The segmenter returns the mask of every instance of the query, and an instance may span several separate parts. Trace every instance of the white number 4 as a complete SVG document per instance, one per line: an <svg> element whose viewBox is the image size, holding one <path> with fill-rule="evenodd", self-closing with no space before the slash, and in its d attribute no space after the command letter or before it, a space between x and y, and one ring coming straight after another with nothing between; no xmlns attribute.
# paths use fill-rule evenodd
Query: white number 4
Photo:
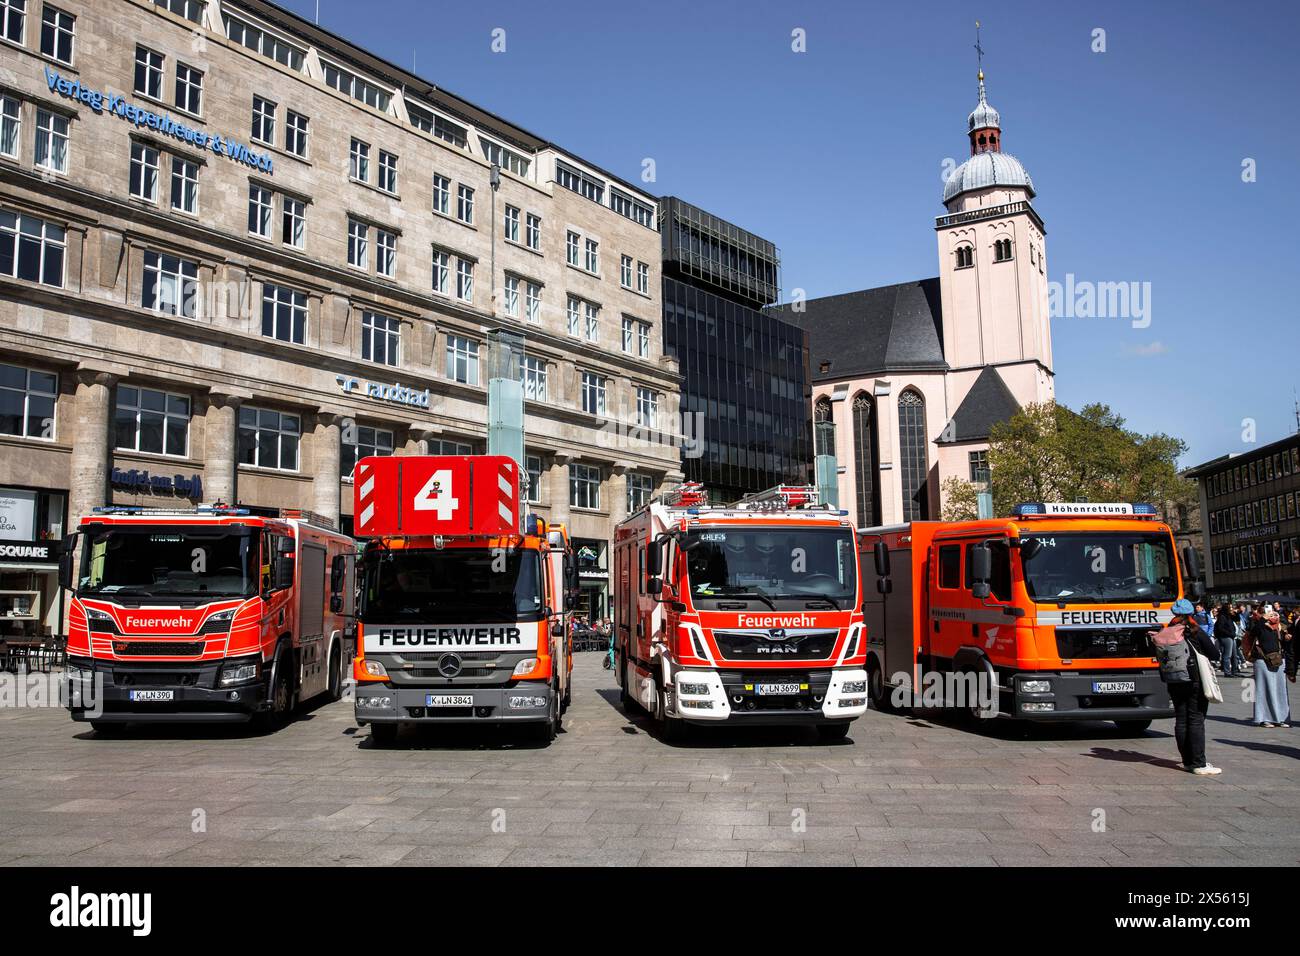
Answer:
<svg viewBox="0 0 1300 956"><path fill-rule="evenodd" d="M448 469L435 471L415 497L413 507L415 511L435 511L439 521L449 521L459 505L458 499L451 496L452 472Z"/></svg>

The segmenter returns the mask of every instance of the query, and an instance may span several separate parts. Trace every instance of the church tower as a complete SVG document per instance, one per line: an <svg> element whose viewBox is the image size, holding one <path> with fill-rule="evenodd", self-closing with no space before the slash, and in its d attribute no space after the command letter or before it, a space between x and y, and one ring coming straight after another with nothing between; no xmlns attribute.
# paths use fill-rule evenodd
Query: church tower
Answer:
<svg viewBox="0 0 1300 956"><path fill-rule="evenodd" d="M994 366L1020 405L1049 400L1054 396L1045 250L1045 226L1031 203L1036 194L1030 175L1016 158L1004 151L1000 113L988 104L982 68L978 75L978 104L968 117L969 156L945 181L942 198L948 214L936 218L942 308L943 350L952 373L948 383L950 407L957 408L984 367Z"/></svg>

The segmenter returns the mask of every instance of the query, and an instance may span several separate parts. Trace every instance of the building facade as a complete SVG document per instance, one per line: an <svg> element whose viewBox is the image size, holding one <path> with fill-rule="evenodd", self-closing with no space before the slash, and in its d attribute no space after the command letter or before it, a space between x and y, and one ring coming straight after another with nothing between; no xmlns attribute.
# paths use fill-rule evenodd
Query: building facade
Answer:
<svg viewBox="0 0 1300 956"><path fill-rule="evenodd" d="M940 267L937 277L784 305L772 311L810 331L814 418L834 424L834 453L839 464L839 502L863 527L941 516L943 505L941 486L951 476L983 486L988 480L987 451L990 428L1028 403L1052 400L1054 393L1043 221L1033 207L1034 185L1020 162L1002 150L1001 115L987 103L983 73L979 74L979 102L968 118L970 157L947 177L942 195L946 213L934 221Z"/></svg>
<svg viewBox="0 0 1300 956"><path fill-rule="evenodd" d="M1191 468L1184 474L1198 482L1201 539L1198 544L1205 563L1204 573L1209 593L1219 599L1247 598L1258 595L1281 594L1296 597L1300 589L1300 435L1292 435L1249 452L1227 455Z"/></svg>
<svg viewBox="0 0 1300 956"><path fill-rule="evenodd" d="M593 614L605 614L607 549L613 525L643 496L679 479L676 364L660 347L659 245L654 198L586 161L269 3L217 0L9 0L0 17L0 494L23 519L0 539L56 539L98 505L226 502L260 510L309 509L350 528L352 464L366 454L480 453L486 450L487 331L499 327L523 334L527 353L516 369L524 390L528 497L538 514L565 523L588 555L583 576ZM14 566L50 608L52 578L33 557Z"/></svg>
<svg viewBox="0 0 1300 956"><path fill-rule="evenodd" d="M779 299L779 259L776 245L675 197L664 197L659 204L663 273L663 345L665 354L677 360L683 377L681 404L683 431L691 439L683 446L682 471L687 479L702 482L723 502L783 483L808 481L811 462L807 335L804 330L762 310Z"/></svg>

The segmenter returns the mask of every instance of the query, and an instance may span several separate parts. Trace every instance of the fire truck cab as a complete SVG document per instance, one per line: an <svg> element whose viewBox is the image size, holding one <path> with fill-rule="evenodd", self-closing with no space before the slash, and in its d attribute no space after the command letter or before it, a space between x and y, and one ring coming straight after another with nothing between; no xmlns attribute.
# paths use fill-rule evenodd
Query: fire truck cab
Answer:
<svg viewBox="0 0 1300 956"><path fill-rule="evenodd" d="M988 717L999 715L1037 721L1110 720L1129 731L1143 731L1153 719L1172 716L1172 707L1153 655L1150 635L1171 618L1171 604L1185 592L1173 536L1152 505L1119 503L1041 503L1019 505L1010 518L955 522L926 521L859 530L870 694L879 709L914 705L932 691L935 706L954 706ZM1189 584L1200 576L1195 552L1184 552ZM985 689L979 704L969 695L977 685Z"/></svg>
<svg viewBox="0 0 1300 956"><path fill-rule="evenodd" d="M73 720L88 720L98 732L107 733L133 722L245 722L255 718L272 728L286 719L298 702L323 694L340 699L352 649L350 580L342 576L342 558L354 550L353 541L308 513L294 512L276 518L251 515L246 509L217 506L180 511L126 507L96 508L65 541L60 576L73 595L69 613L67 655L68 703ZM80 563L74 575L74 550L80 542Z"/></svg>
<svg viewBox="0 0 1300 956"><path fill-rule="evenodd" d="M658 720L666 737L677 736L687 723L811 724L826 738L840 738L867 707L864 643L854 530L843 512L819 505L814 487L783 486L724 507L710 507L704 487L690 482L643 507L617 527L614 548L615 666L623 702L638 704Z"/></svg>

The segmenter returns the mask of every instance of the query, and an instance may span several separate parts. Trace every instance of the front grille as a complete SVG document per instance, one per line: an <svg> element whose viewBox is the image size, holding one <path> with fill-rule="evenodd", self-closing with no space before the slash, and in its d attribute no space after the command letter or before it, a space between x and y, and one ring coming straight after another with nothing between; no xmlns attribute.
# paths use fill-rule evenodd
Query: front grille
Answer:
<svg viewBox="0 0 1300 956"><path fill-rule="evenodd" d="M135 641L131 642L114 642L114 653L119 656L187 656L191 657L200 656L204 651L206 642L148 642Z"/></svg>
<svg viewBox="0 0 1300 956"><path fill-rule="evenodd" d="M1056 633L1058 654L1061 660L1151 657L1153 652L1147 628L1089 628L1069 629L1058 627Z"/></svg>
<svg viewBox="0 0 1300 956"><path fill-rule="evenodd" d="M779 660L785 658L816 660L827 659L832 655L838 634L835 630L816 631L805 633L789 632L784 639L774 641L766 630L732 631L714 630L713 637L722 656L731 660Z"/></svg>

